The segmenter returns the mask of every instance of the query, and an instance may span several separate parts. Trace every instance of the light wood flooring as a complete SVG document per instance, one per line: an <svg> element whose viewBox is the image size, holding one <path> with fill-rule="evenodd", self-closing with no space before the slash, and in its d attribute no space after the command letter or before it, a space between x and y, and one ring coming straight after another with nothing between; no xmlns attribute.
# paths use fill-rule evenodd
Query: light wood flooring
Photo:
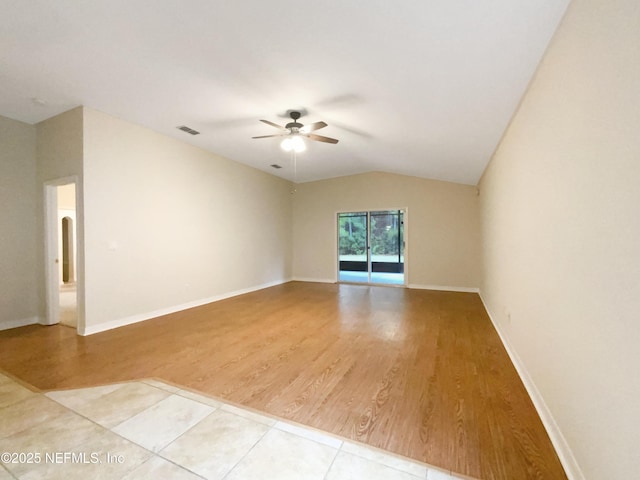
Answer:
<svg viewBox="0 0 640 480"><path fill-rule="evenodd" d="M399 288L293 282L88 337L78 337L72 328L32 326L0 332L0 368L40 389L76 388L142 378L156 377L290 420L375 446L458 473L480 479L562 479L567 478L538 416L485 311L477 294L415 290Z"/></svg>

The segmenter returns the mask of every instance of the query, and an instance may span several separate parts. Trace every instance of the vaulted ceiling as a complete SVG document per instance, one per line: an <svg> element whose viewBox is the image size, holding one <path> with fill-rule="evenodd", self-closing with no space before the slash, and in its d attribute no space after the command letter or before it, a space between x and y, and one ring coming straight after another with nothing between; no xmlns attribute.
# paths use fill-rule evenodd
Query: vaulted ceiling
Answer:
<svg viewBox="0 0 640 480"><path fill-rule="evenodd" d="M302 124L323 120L330 125L317 133L340 139L336 145L308 141L308 150L298 155L295 181L302 182L370 171L384 171L469 184L476 184L512 116L568 4L568 0L464 0L446 1L420 0L387 1L337 0L306 2L289 0L243 1L110 0L106 2L67 0L3 1L0 17L0 115L33 124L79 105L93 108L279 176L294 180L291 156L280 149L277 138L254 140L250 137L278 132L258 119L284 124L287 110L303 110ZM202 132L194 137L176 129L181 124ZM275 163L285 167L277 171L269 166Z"/></svg>

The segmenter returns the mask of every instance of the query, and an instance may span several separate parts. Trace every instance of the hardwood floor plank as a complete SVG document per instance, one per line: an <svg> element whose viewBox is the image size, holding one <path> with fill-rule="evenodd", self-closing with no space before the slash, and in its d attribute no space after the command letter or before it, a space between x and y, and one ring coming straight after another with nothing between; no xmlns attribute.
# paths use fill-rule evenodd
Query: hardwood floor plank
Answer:
<svg viewBox="0 0 640 480"><path fill-rule="evenodd" d="M544 428L476 293L440 292L381 287L293 282L87 337L77 337L74 330L61 326L31 326L0 332L0 368L40 389L74 388L151 377L155 377L258 410L378 447L474 478L491 479L562 479L566 477Z"/></svg>

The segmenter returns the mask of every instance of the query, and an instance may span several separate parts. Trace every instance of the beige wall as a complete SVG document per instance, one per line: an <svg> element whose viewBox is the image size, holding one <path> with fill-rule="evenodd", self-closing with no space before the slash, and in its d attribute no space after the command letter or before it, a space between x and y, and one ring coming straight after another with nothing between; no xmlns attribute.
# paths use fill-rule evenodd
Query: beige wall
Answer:
<svg viewBox="0 0 640 480"><path fill-rule="evenodd" d="M78 107L44 121L37 124L37 142L38 178L41 185L45 182L75 175L81 175L83 168L83 134L82 130L83 122L83 107Z"/></svg>
<svg viewBox="0 0 640 480"><path fill-rule="evenodd" d="M485 303L542 404L573 477L595 479L637 477L640 466L640 374L640 181L640 4L635 0L583 1L573 2L481 183L484 273L481 290Z"/></svg>
<svg viewBox="0 0 640 480"><path fill-rule="evenodd" d="M84 157L86 256L86 310L88 331L140 319L162 311L236 292L285 281L291 277L291 199L289 182L229 160L176 140L90 109L84 109Z"/></svg>
<svg viewBox="0 0 640 480"><path fill-rule="evenodd" d="M36 240L38 224L37 219L36 155L35 146L36 129L32 126L0 116L0 273L0 329L36 322L40 313L36 286L37 282L37 260L34 255L38 244Z"/></svg>
<svg viewBox="0 0 640 480"><path fill-rule="evenodd" d="M73 177L77 179L78 199L83 197L83 107L78 107L36 124L37 191L38 226L36 256L38 260L38 288L41 317L46 318L46 287L44 247L45 243L44 220L44 187L46 183ZM76 277L78 281L78 328L81 332L84 327L84 298L83 294L84 262L84 246L83 207L81 201L76 208L76 229L77 251ZM58 270L56 264L50 267Z"/></svg>
<svg viewBox="0 0 640 480"><path fill-rule="evenodd" d="M69 210L73 210L76 208L75 187L73 184L59 186L57 191L58 195L58 204L59 208Z"/></svg>
<svg viewBox="0 0 640 480"><path fill-rule="evenodd" d="M478 288L480 279L479 204L475 187L413 177L384 173L368 173L296 185L294 200L293 224L294 228L293 273L295 278L326 281L335 281L337 276L337 212L403 208L408 208L407 222L407 267L408 283L413 286L436 286L460 288Z"/></svg>

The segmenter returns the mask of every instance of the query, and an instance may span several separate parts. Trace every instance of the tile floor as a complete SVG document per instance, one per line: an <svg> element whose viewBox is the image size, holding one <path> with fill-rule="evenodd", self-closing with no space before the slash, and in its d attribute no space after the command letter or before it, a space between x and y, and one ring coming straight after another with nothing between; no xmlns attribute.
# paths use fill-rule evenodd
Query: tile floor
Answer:
<svg viewBox="0 0 640 480"><path fill-rule="evenodd" d="M377 284L398 285L404 285L405 281L403 273L395 273L373 272L371 274L371 283ZM341 271L339 273L339 282L369 283L368 272Z"/></svg>
<svg viewBox="0 0 640 480"><path fill-rule="evenodd" d="M255 479L336 480L453 480L457 478L434 468L321 432L260 414L155 380L148 380L73 390L36 393L0 373L0 480L17 479L165 479L188 480L206 479L245 480Z"/></svg>

